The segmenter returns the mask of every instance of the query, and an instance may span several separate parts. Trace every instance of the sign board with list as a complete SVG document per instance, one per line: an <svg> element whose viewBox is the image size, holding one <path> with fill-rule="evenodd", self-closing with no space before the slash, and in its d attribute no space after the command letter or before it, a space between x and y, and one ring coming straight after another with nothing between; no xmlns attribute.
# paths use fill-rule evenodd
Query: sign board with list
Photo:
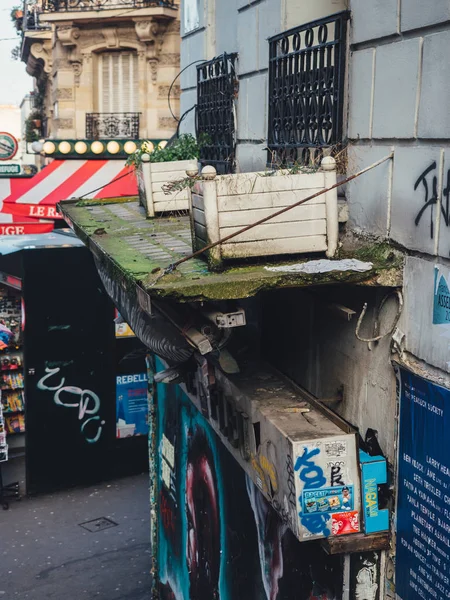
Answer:
<svg viewBox="0 0 450 600"><path fill-rule="evenodd" d="M405 370L397 368L397 381L400 400L400 425L397 522L396 585L397 597L402 600L430 599L443 600L450 598L450 438L448 434L450 426L450 390L436 385Z"/></svg>

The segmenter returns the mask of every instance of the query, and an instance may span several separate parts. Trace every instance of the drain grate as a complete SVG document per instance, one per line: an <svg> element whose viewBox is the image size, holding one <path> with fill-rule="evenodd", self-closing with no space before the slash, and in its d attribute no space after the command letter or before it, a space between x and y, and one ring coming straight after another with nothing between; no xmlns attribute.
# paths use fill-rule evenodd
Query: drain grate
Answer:
<svg viewBox="0 0 450 600"><path fill-rule="evenodd" d="M79 524L83 528L91 532L95 532L104 530L108 528L114 527L118 525L117 523L105 517L101 517L96 519Z"/></svg>

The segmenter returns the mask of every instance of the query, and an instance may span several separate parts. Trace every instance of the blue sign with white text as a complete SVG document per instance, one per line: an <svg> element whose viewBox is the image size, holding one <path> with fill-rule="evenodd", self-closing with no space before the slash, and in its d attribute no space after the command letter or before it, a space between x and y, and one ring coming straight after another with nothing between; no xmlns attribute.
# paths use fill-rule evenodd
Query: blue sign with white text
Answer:
<svg viewBox="0 0 450 600"><path fill-rule="evenodd" d="M450 390L431 383L403 369L398 369L397 373L400 396L400 420L396 567L396 593L401 600L431 599L445 600L450 598Z"/></svg>
<svg viewBox="0 0 450 600"><path fill-rule="evenodd" d="M444 275L440 273L440 267L435 266L434 296L433 309L433 324L450 324L450 293L448 283Z"/></svg>
<svg viewBox="0 0 450 600"><path fill-rule="evenodd" d="M148 418L147 373L139 373L133 374L120 375L116 377L116 410L117 418L116 431L117 438L122 438L148 434Z"/></svg>

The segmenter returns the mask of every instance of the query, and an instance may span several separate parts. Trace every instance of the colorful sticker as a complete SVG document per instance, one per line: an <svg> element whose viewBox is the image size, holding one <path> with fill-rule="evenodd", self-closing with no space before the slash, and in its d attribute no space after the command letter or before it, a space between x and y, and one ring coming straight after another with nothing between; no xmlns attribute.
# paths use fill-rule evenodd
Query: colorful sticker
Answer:
<svg viewBox="0 0 450 600"><path fill-rule="evenodd" d="M302 496L302 514L325 513L336 513L344 511L351 511L354 507L354 500L353 485L347 486L339 486L303 491Z"/></svg>
<svg viewBox="0 0 450 600"><path fill-rule="evenodd" d="M338 513L332 514L332 535L344 535L349 534L356 533L360 532L359 515L358 511L348 511L350 512Z"/></svg>

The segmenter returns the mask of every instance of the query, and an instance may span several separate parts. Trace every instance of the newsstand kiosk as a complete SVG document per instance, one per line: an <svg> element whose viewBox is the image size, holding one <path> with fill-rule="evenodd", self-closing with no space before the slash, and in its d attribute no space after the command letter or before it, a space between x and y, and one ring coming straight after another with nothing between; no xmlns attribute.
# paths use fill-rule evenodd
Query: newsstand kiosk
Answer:
<svg viewBox="0 0 450 600"><path fill-rule="evenodd" d="M147 421L147 386L145 362L145 348L121 319L103 288L89 252L69 230L60 229L47 234L0 237L0 385L2 410L0 414L0 499L7 508L8 496L51 491L141 472L148 470Z"/></svg>

